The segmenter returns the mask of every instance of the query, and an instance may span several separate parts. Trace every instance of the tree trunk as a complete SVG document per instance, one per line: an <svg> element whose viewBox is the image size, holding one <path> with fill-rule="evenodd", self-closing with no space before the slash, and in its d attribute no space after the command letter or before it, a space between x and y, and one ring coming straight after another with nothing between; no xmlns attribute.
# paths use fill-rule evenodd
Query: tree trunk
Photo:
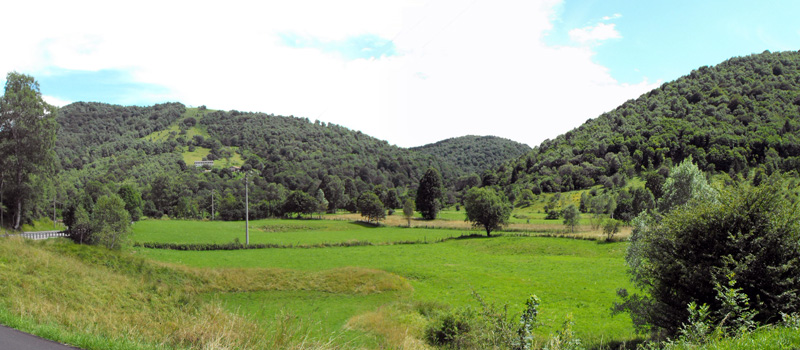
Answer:
<svg viewBox="0 0 800 350"><path fill-rule="evenodd" d="M487 237L491 237L490 234L491 230L487 227L486 228Z"/></svg>
<svg viewBox="0 0 800 350"><path fill-rule="evenodd" d="M14 227L13 225L14 230L19 230L20 228L22 209L22 199L19 195L16 199L16 210L14 218Z"/></svg>

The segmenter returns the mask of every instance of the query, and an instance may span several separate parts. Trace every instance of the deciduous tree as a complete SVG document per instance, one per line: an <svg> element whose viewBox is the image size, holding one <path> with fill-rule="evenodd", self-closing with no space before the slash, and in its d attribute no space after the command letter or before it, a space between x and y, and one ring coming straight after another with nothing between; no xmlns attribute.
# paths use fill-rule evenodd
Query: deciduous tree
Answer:
<svg viewBox="0 0 800 350"><path fill-rule="evenodd" d="M41 187L34 183L36 177L47 177L53 174L55 167L56 112L55 108L44 102L38 84L33 77L11 71L7 76L4 95L0 99L0 174L0 179L4 179L2 188L5 193L0 197L10 199L10 209L13 213L13 227L19 230L28 198Z"/></svg>
<svg viewBox="0 0 800 350"><path fill-rule="evenodd" d="M130 225L131 221L130 216L126 210L124 201L117 194L113 194L109 196L103 196L98 199L91 216L91 240L93 244L101 245L109 249L119 249L131 232Z"/></svg>
<svg viewBox="0 0 800 350"><path fill-rule="evenodd" d="M386 214L385 213L383 204L375 193L371 192L364 192L358 199L357 203L359 211L363 217L367 218L369 222L373 222L377 223L381 219L385 218Z"/></svg>
<svg viewBox="0 0 800 350"><path fill-rule="evenodd" d="M408 227L412 227L410 225L411 218L413 217L414 213L414 203L412 199L411 198L407 198L403 206L403 214L406 219L408 223Z"/></svg>
<svg viewBox="0 0 800 350"><path fill-rule="evenodd" d="M563 218L563 222L566 226L570 227L572 233L574 233L574 227L579 224L580 218L580 213L578 209L574 204L571 204L564 209L563 208L562 214Z"/></svg>
<svg viewBox="0 0 800 350"><path fill-rule="evenodd" d="M508 220L512 210L512 206L503 194L499 194L493 189L489 187L480 188L474 187L467 192L464 201L465 209L467 216L467 221L471 221L475 227L483 227L488 237L492 231L501 228Z"/></svg>

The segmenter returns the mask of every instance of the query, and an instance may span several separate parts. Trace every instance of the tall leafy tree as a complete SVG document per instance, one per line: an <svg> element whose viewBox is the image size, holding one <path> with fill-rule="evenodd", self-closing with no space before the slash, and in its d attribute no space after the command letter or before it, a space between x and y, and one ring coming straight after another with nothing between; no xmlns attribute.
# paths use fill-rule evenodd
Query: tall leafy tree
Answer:
<svg viewBox="0 0 800 350"><path fill-rule="evenodd" d="M358 207L359 211L363 217L367 217L369 222L377 222L381 219L385 218L386 215L383 204L375 193L369 192L364 192L359 198L357 202Z"/></svg>
<svg viewBox="0 0 800 350"><path fill-rule="evenodd" d="M413 218L414 212L414 202L411 198L407 198L404 203L403 208L403 214L406 219L408 223L408 227L411 227L410 224L412 216Z"/></svg>
<svg viewBox="0 0 800 350"><path fill-rule="evenodd" d="M6 195L1 197L10 199L10 209L13 213L13 227L19 230L28 198L39 188L34 182L36 178L51 176L55 168L56 113L56 109L43 100L38 84L33 77L15 72L11 72L7 75L4 95L0 99L0 179L3 183L2 189Z"/></svg>
<svg viewBox="0 0 800 350"><path fill-rule="evenodd" d="M296 213L298 217L302 214L311 214L318 208L318 204L314 197L303 191L298 190L290 193L285 202L283 208L284 213L287 214Z"/></svg>
<svg viewBox="0 0 800 350"><path fill-rule="evenodd" d="M563 219L563 223L570 228L572 233L574 233L574 227L579 224L580 218L580 212L574 204L571 204L565 208L562 212Z"/></svg>
<svg viewBox="0 0 800 350"><path fill-rule="evenodd" d="M442 181L440 173L434 168L429 168L421 179L417 193L416 202L416 208L422 215L424 219L429 220L435 219L441 207L441 201L443 193L442 188Z"/></svg>
<svg viewBox="0 0 800 350"><path fill-rule="evenodd" d="M687 203L691 199L700 200L713 198L716 192L708 183L702 171L693 162L690 156L671 171L663 186L663 195L658 202L659 211L667 212L676 207Z"/></svg>
<svg viewBox="0 0 800 350"><path fill-rule="evenodd" d="M140 192L134 186L129 184L125 184L120 187L118 194L122 199L125 203L125 208L129 213L133 221L138 221L142 215L142 209L143 203Z"/></svg>
<svg viewBox="0 0 800 350"><path fill-rule="evenodd" d="M507 223L513 207L505 196L497 193L494 189L487 187L482 188L474 187L467 192L464 201L465 209L467 216L467 221L471 221L475 227L483 227L488 237L492 231L498 229L503 225Z"/></svg>
<svg viewBox="0 0 800 350"><path fill-rule="evenodd" d="M116 193L109 196L105 195L99 198L91 215L91 241L95 244L101 245L109 249L119 249L131 232L130 224L131 220L128 212L125 208L125 203Z"/></svg>

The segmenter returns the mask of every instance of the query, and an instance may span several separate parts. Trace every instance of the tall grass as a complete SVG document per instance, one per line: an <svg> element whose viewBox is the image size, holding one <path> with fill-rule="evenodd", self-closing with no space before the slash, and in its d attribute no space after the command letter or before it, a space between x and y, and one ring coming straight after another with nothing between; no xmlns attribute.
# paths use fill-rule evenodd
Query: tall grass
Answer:
<svg viewBox="0 0 800 350"><path fill-rule="evenodd" d="M344 268L327 271L299 272L283 269L206 269L175 267L154 262L122 252L114 252L95 247L75 245L64 239L34 242L13 237L0 238L0 320L6 324L87 349L322 349L343 347L330 339L310 338L305 325L289 314L277 315L268 322L255 322L226 310L218 304L206 301L198 293L209 291L304 289L349 293L372 293L410 288L402 278L380 271L358 268Z"/></svg>

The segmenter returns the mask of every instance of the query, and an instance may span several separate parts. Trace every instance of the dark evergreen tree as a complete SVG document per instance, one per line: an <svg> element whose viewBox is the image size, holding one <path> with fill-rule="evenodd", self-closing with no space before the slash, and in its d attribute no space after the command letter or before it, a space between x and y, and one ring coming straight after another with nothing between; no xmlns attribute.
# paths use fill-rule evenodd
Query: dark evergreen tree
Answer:
<svg viewBox="0 0 800 350"><path fill-rule="evenodd" d="M416 199L416 208L422 215L425 220L434 220L441 208L442 194L443 196L441 174L434 168L429 168L421 179L418 187Z"/></svg>

